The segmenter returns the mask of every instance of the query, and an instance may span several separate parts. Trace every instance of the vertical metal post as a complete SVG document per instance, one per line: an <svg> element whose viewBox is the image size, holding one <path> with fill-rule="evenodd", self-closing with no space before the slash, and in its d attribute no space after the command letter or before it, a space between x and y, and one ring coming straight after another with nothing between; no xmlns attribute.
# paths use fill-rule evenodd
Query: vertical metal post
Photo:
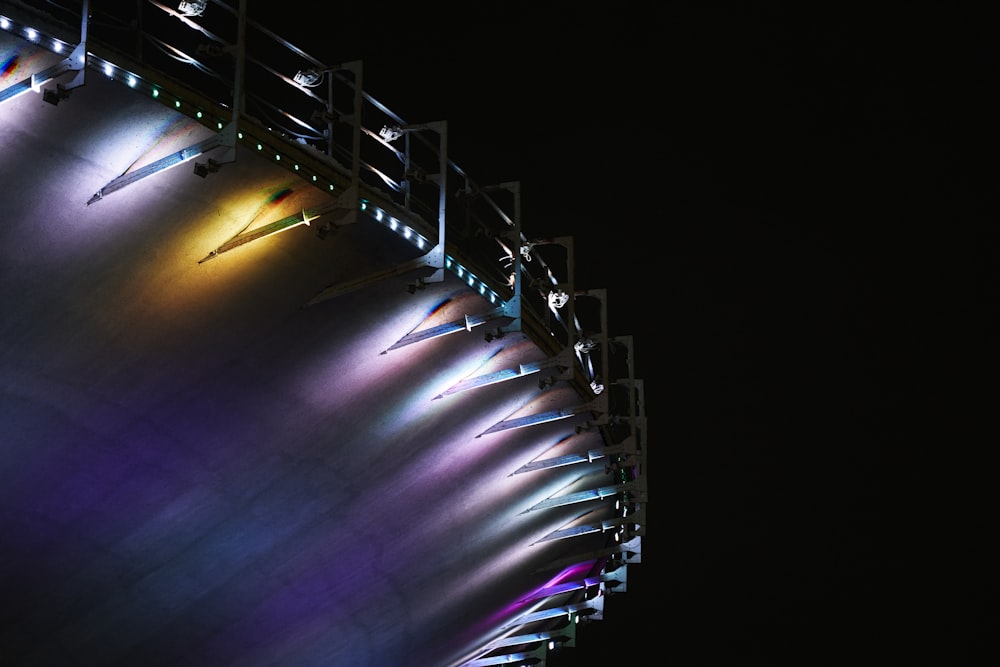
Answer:
<svg viewBox="0 0 1000 667"><path fill-rule="evenodd" d="M442 253L442 258L441 269L444 266L443 257L446 234L445 233L446 218L447 184L447 171L448 167L447 148L447 121L440 121L438 124L438 130L440 138L439 155L439 209L438 213L439 223L438 238Z"/></svg>
<svg viewBox="0 0 1000 667"><path fill-rule="evenodd" d="M63 89L68 90L84 85L85 81L87 54L87 38L89 23L91 17L89 0L83 0L81 20L80 37L80 42L64 62L68 63L68 70L77 72L74 77Z"/></svg>
<svg viewBox="0 0 1000 667"><path fill-rule="evenodd" d="M363 62L359 60L347 62L330 70L349 70L354 75L354 90L353 111L349 119L352 125L351 184L346 192L342 193L338 198L338 208L349 210L348 214L342 218L339 224L355 223L359 217L361 157L361 137L363 125L363 105L364 101L363 78ZM333 122L331 117L328 131L330 135L328 146L332 153L332 138ZM330 101L332 110L332 90ZM340 120L349 120L346 117Z"/></svg>
<svg viewBox="0 0 1000 667"><path fill-rule="evenodd" d="M358 201L360 195L361 133L363 125L362 111L364 99L363 92L363 64L361 60L349 62L348 66L354 74L355 82L354 95L352 153L352 185L354 192L353 208L355 217L357 215Z"/></svg>
<svg viewBox="0 0 1000 667"><path fill-rule="evenodd" d="M327 135L326 152L327 156L332 158L333 154L333 144L334 122L333 112L334 106L334 77L332 71L328 71L324 73L327 81L327 103L326 107L327 117Z"/></svg>
<svg viewBox="0 0 1000 667"><path fill-rule="evenodd" d="M604 385L604 390L595 399L595 405L601 416L597 423L606 423L608 418L609 394L608 386L610 385L609 365L609 343L607 309L607 289L599 289L593 291L598 297L600 304L600 320L601 332L599 337L601 348L601 375L594 380Z"/></svg>
<svg viewBox="0 0 1000 667"><path fill-rule="evenodd" d="M227 154L222 161L236 161L236 142L239 122L242 115L244 96L245 44L246 26L246 0L240 0L239 7L237 35L237 45L233 103L232 118L230 124L223 130L223 144L227 149Z"/></svg>
<svg viewBox="0 0 1000 667"><path fill-rule="evenodd" d="M573 237L564 237L563 244L567 250L567 292L570 297L568 302L567 321L567 340L566 344L569 348L573 348L578 339L576 326L575 305L576 294L574 285L575 267L574 255L575 254Z"/></svg>
<svg viewBox="0 0 1000 667"><path fill-rule="evenodd" d="M85 44L87 40L87 34L90 17L89 0L83 0L82 10L81 33L81 43Z"/></svg>
<svg viewBox="0 0 1000 667"><path fill-rule="evenodd" d="M246 20L246 0L240 0L239 7L236 63L233 112L234 122L238 120L242 114L244 91L245 50Z"/></svg>
<svg viewBox="0 0 1000 667"><path fill-rule="evenodd" d="M410 171L411 165L411 141L409 132L404 132L404 146L403 171L405 184L404 193L404 207L410 211L412 187L412 183Z"/></svg>
<svg viewBox="0 0 1000 667"><path fill-rule="evenodd" d="M504 304L503 309L506 315L512 318L511 322L498 329L502 332L514 332L521 331L522 268L523 258L521 251L522 247L521 216L521 199L520 182L508 182L500 185L501 188L506 189L512 193L514 198L514 241L512 249L514 253L514 282L513 289L514 293L511 299Z"/></svg>
<svg viewBox="0 0 1000 667"><path fill-rule="evenodd" d="M514 292L515 298L520 299L522 287L522 256L521 252L522 244L521 217L521 205L520 182L512 182L501 185L513 193L514 200L514 216L516 245L514 249L515 253L515 269Z"/></svg>

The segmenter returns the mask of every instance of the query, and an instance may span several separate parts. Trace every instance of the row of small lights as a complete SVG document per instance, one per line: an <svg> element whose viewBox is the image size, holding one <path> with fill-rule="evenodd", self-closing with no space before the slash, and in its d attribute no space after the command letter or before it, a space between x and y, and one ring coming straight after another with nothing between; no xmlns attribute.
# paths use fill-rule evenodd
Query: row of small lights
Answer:
<svg viewBox="0 0 1000 667"><path fill-rule="evenodd" d="M368 214L381 224L395 232L421 250L427 249L429 243L428 239L381 208L363 199L360 203L360 210ZM159 87L137 75L117 66L106 60L95 62L109 79L122 82L129 87L146 91L155 99L159 99L161 95ZM445 256L445 268L450 270L494 304L502 301L501 297L484 281L478 278L474 273L450 256ZM51 49L58 54L73 46L58 39L45 37L51 41ZM39 42L42 36L36 29L29 27L22 27L24 36L34 43ZM188 111L193 111L194 116L205 125L209 125L209 121L204 118L204 111L193 105ZM7 17L0 16L0 28L10 30L13 24ZM185 112L185 104L181 99L174 97L173 107L179 111ZM215 118L215 128L221 131L224 126L223 120ZM314 184L319 184L318 174L311 174L310 179ZM292 163L292 171L300 172L302 167L297 163ZM257 142L256 149L261 152L265 149L263 143ZM275 152L274 161L280 162L282 157L281 153ZM333 191L335 185L331 182L327 182L328 191ZM244 140L244 134L241 130L237 135L240 140ZM555 278L549 271L549 278L555 283Z"/></svg>
<svg viewBox="0 0 1000 667"><path fill-rule="evenodd" d="M124 84L131 88L144 91L161 101L161 88L137 75L110 62L90 55L90 62L106 76L110 79ZM33 43L51 42L50 49L56 53L62 53L74 46L61 40L44 35L34 28L16 24L6 17L0 15L0 28L16 34L20 34ZM188 112L205 125L210 127L214 124L215 130L223 130L224 120L215 117L214 121L205 118L204 110L194 105L186 105L181 98L173 97L172 106L179 111ZM319 185L320 179L316 173L308 177L315 184ZM301 172L302 168L298 163L292 163L292 171ZM334 183L326 181L325 185L330 192L334 190ZM255 145L258 151L263 151L264 145L259 142ZM282 155L276 152L274 156L275 161L281 161ZM238 139L244 139L244 132L238 132Z"/></svg>
<svg viewBox="0 0 1000 667"><path fill-rule="evenodd" d="M20 32L25 38L34 43L40 42L44 35L34 28L27 26L22 26L13 22L8 18L4 16L0 16L0 28L13 33ZM57 53L62 53L73 45L58 39L45 36L45 38L51 42L51 50Z"/></svg>
<svg viewBox="0 0 1000 667"><path fill-rule="evenodd" d="M400 221L380 207L372 204L363 198L360 203L360 210L370 216L377 222L395 232L421 250L425 250L430 244L429 240L418 232ZM450 256L445 255L445 268L452 271L491 302L495 304L501 301L501 297L484 281L478 278L473 272Z"/></svg>
<svg viewBox="0 0 1000 667"><path fill-rule="evenodd" d="M360 203L360 210L371 216L379 223L400 235L421 250L425 250L429 245L428 239L381 208L363 199ZM130 88L142 90L161 101L161 89L151 82L108 61L96 59L90 56L94 63L109 79L123 83ZM452 271L494 304L501 300L500 296L466 267L446 255L445 268ZM34 28L16 25L6 17L0 16L0 28L13 32L20 30L30 42L39 43L44 36ZM189 111L204 124L210 126L211 120L204 118L204 111L196 106L187 107L181 98L174 97L172 106L180 112ZM51 43L51 50L57 53L62 53L73 46L61 40L45 36ZM221 131L224 126L223 120L216 118L214 123L216 129ZM311 174L308 179L317 186L320 180L317 174ZM291 169L296 172L301 172L301 166L293 161ZM273 158L277 162L281 162L282 154L276 151ZM256 142L256 149L263 153L264 145L260 142ZM334 183L326 182L329 191L334 191ZM244 134L241 130L237 135L240 140L244 140Z"/></svg>

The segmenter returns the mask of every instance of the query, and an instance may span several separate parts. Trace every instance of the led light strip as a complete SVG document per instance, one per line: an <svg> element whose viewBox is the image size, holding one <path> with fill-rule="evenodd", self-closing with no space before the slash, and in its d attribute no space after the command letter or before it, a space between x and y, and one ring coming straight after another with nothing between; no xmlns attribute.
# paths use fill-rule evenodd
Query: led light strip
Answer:
<svg viewBox="0 0 1000 667"><path fill-rule="evenodd" d="M421 250L427 250L432 244L428 239L412 228L406 225L383 209L362 198L359 209L377 222L395 232ZM502 298L483 280L477 277L473 272L449 255L445 255L445 269L452 271L465 282L494 304L503 302Z"/></svg>
<svg viewBox="0 0 1000 667"><path fill-rule="evenodd" d="M112 62L88 53L86 66L100 72L109 79L135 90L143 92L178 111L194 117L208 127L222 131L227 119L217 118L207 118L203 109L176 96L166 99L161 86ZM368 200L360 200L360 210L411 243L419 250L426 250L432 246L430 240L380 207L373 205ZM47 35L32 27L15 23L6 17L0 16L0 28L38 44L49 43L48 49L58 54L71 49L73 45ZM445 268L451 271L493 304L503 303L502 297L487 283L468 268L449 255L445 255ZM324 187L331 192L335 190L334 183L315 173L306 173L302 166L279 151L273 151L273 161L281 163L285 157L283 166L296 172L318 187ZM263 153L266 146L263 141L258 140L255 145L257 151ZM241 130L236 137L242 141L248 136Z"/></svg>

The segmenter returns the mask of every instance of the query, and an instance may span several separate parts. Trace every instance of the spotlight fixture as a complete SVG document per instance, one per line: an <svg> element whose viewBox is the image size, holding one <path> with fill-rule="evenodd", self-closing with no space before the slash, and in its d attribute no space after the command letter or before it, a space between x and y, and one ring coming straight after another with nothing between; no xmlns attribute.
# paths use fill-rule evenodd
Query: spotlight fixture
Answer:
<svg viewBox="0 0 1000 667"><path fill-rule="evenodd" d="M313 69L309 69L307 70L300 70L294 75L293 80L296 84L306 87L314 87L319 85L323 79L323 73Z"/></svg>
<svg viewBox="0 0 1000 667"><path fill-rule="evenodd" d="M209 173L214 173L218 171L220 167L219 163L212 159L209 159L207 163L196 162L194 166L194 174L205 179Z"/></svg>
<svg viewBox="0 0 1000 667"><path fill-rule="evenodd" d="M317 235L321 240L326 239L329 234L337 232L337 227L333 223L329 221L317 227Z"/></svg>
<svg viewBox="0 0 1000 667"><path fill-rule="evenodd" d="M540 390L544 390L547 388L553 386L557 382L558 378L555 376L547 376L549 377L540 378L537 383Z"/></svg>
<svg viewBox="0 0 1000 667"><path fill-rule="evenodd" d="M204 12L207 4L207 0L181 0L178 6L178 13L186 17L201 16Z"/></svg>
<svg viewBox="0 0 1000 667"><path fill-rule="evenodd" d="M386 142L390 143L402 136L403 132L399 126L395 125L393 126L384 126L379 132L379 136Z"/></svg>
<svg viewBox="0 0 1000 667"><path fill-rule="evenodd" d="M498 328L491 331L486 332L483 339L487 342L491 342L495 339L500 339L504 337L504 332L502 328Z"/></svg>
<svg viewBox="0 0 1000 667"><path fill-rule="evenodd" d="M548 302L551 308L560 309L564 307L569 300L569 296L564 290L551 290L548 295Z"/></svg>
<svg viewBox="0 0 1000 667"><path fill-rule="evenodd" d="M69 97L70 91L61 84L57 84L55 89L47 88L43 90L43 99L44 101L53 105L58 105L60 101Z"/></svg>

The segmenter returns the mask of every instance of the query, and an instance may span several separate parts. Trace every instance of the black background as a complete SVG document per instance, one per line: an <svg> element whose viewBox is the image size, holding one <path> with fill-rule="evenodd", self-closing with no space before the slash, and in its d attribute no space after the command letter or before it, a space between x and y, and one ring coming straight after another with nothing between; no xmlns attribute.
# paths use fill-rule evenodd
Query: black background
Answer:
<svg viewBox="0 0 1000 667"><path fill-rule="evenodd" d="M332 59L364 59L367 90L412 122L448 120L450 156L481 182L521 181L526 235L574 235L578 287L609 289L610 334L635 337L637 376L644 380L647 402L649 503L643 562L630 569L629 591L609 599L605 621L582 628L576 649L550 657L550 665L608 664L613 657L635 664L727 664L738 659L800 665L862 663L997 664L996 579L990 576L990 471L976 460L992 446L975 416L990 406L989 346L996 295L995 149L996 11L971 13L943 4L802 8L796 2L567 5L489 2L450 7L342 6L320 35L299 37L289 25L288 38Z"/></svg>

